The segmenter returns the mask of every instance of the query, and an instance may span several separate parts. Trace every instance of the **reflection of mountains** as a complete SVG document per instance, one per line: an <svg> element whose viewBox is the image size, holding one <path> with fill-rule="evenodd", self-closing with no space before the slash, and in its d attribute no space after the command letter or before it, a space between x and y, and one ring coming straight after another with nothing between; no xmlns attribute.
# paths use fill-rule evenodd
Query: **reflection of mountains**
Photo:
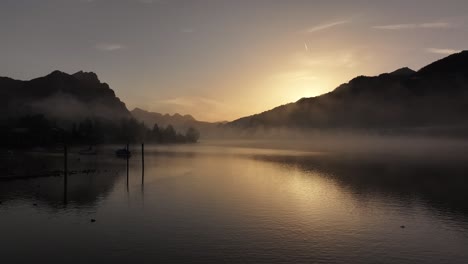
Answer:
<svg viewBox="0 0 468 264"><path fill-rule="evenodd" d="M453 161L433 159L418 159L409 157L383 156L341 156L319 155L317 156L255 156L254 158L259 160L295 166L306 171L316 171L334 180L341 186L350 190L351 194L356 195L360 200L364 200L372 194L382 196L389 195L409 204L416 199L420 200L435 208L442 213L462 214L464 218L468 216L468 180L466 173L468 169L468 162L461 160Z"/></svg>
<svg viewBox="0 0 468 264"><path fill-rule="evenodd" d="M84 157L71 155L69 159L69 170L79 172L68 176L68 203L78 206L95 206L100 197L106 196L112 191L117 180L125 171L126 161L116 162L115 158L109 157ZM53 208L58 208L63 207L64 191L63 176L44 177L4 181L0 182L0 200L5 202L12 201L19 199L31 199L31 204L35 203L39 204L44 203ZM33 157L27 155L19 160L16 158L11 170L15 171L23 169L27 166L29 171L39 170L50 171L63 170L63 160L61 155L36 155ZM18 168L18 164L23 164L23 168Z"/></svg>

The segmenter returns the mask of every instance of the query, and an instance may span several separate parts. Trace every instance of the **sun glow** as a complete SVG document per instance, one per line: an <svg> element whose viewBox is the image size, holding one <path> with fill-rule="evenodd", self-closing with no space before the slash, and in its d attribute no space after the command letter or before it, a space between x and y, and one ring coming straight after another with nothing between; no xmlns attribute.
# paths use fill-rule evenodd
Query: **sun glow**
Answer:
<svg viewBox="0 0 468 264"><path fill-rule="evenodd" d="M296 71L287 72L275 75L274 77L265 84L272 88L272 92L270 96L272 103L279 104L294 102L302 98L312 97L320 95L328 91L333 86L332 82L312 74L311 72L304 70Z"/></svg>

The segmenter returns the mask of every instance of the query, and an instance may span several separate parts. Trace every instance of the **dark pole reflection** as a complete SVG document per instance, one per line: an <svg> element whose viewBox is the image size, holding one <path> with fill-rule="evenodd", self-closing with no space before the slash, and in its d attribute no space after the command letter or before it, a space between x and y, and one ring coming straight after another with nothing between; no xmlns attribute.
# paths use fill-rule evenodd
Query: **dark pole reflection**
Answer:
<svg viewBox="0 0 468 264"><path fill-rule="evenodd" d="M126 159L126 181L127 193L129 190L129 155L130 157L129 150L129 144L127 144L126 147L127 152Z"/></svg>
<svg viewBox="0 0 468 264"><path fill-rule="evenodd" d="M144 172L145 168L144 159L144 143L142 143L141 147L141 151L142 167L142 187L144 184Z"/></svg>
<svg viewBox="0 0 468 264"><path fill-rule="evenodd" d="M66 207L67 203L67 191L68 173L68 158L67 147L68 146L64 145L64 204Z"/></svg>

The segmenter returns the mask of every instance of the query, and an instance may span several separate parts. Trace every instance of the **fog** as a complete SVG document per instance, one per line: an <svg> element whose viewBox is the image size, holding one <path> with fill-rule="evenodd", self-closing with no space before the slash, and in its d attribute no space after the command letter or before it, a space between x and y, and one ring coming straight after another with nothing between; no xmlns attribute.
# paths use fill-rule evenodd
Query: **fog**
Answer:
<svg viewBox="0 0 468 264"><path fill-rule="evenodd" d="M88 118L99 118L107 120L118 120L122 117L122 113L118 113L106 104L97 101L89 102L84 102L75 98L75 96L60 92L56 93L43 99L30 103L30 106L33 113L40 113L52 119L58 119L58 121L82 121Z"/></svg>
<svg viewBox="0 0 468 264"><path fill-rule="evenodd" d="M410 156L432 156L444 158L461 158L459 155L465 151L468 146L468 140L462 137L433 134L400 133L396 134L382 133L382 131L344 130L317 130L285 129L253 130L242 130L223 127L225 128L218 128L218 133L212 133L209 135L202 135L201 140L202 144L251 148L289 149L303 151L322 152L345 153L354 155L370 153L394 154Z"/></svg>

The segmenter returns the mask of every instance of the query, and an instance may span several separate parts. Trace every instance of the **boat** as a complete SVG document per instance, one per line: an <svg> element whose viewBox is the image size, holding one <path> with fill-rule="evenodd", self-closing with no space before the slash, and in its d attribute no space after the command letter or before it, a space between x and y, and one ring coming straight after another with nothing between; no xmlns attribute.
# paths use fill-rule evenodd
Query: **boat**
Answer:
<svg viewBox="0 0 468 264"><path fill-rule="evenodd" d="M80 150L78 153L81 155L96 155L97 153L96 149L92 148L92 146L89 146L89 148Z"/></svg>
<svg viewBox="0 0 468 264"><path fill-rule="evenodd" d="M128 150L124 148L125 149L118 149L115 153L117 157L129 157L131 156L131 152Z"/></svg>

